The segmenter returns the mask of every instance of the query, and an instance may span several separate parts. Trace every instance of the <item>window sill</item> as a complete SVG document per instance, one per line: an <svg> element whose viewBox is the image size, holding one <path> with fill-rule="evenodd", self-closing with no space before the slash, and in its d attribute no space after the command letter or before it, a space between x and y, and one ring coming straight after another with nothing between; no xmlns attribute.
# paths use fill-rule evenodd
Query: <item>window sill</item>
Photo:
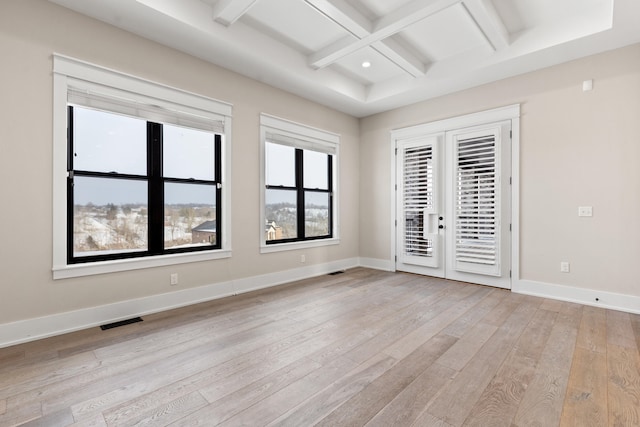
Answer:
<svg viewBox="0 0 640 427"><path fill-rule="evenodd" d="M277 252L310 248L326 246L332 245L336 245L340 243L340 238L333 238L331 239L327 239L306 241L285 243L281 243L277 244L267 245L263 242L261 246L260 253L270 253Z"/></svg>
<svg viewBox="0 0 640 427"><path fill-rule="evenodd" d="M231 250L216 250L218 251L174 254L150 257L96 262L84 264L76 264L53 267L53 280L117 272L179 264L196 262L227 258L231 258Z"/></svg>

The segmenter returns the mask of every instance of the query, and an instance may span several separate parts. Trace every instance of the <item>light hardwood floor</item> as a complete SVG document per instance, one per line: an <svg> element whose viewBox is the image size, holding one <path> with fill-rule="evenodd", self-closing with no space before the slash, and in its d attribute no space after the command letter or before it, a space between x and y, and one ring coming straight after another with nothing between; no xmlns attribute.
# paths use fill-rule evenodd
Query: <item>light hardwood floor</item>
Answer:
<svg viewBox="0 0 640 427"><path fill-rule="evenodd" d="M640 426L640 316L515 294L503 290L400 273L396 274L358 268L338 275L307 279L290 285L143 317L145 321L105 331L95 328L0 350L0 426L130 426L136 425L215 426L312 426Z"/></svg>

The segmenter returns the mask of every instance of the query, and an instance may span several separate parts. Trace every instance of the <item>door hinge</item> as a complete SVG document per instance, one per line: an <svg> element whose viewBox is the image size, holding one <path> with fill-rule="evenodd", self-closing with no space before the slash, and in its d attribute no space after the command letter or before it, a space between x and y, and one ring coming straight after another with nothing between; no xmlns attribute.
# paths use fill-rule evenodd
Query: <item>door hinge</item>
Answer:
<svg viewBox="0 0 640 427"><path fill-rule="evenodd" d="M397 256L394 256L394 259L397 263Z"/></svg>
<svg viewBox="0 0 640 427"><path fill-rule="evenodd" d="M395 221L395 224L396 228L398 223L397 222L397 218Z"/></svg>
<svg viewBox="0 0 640 427"><path fill-rule="evenodd" d="M510 130L510 134L509 135L510 139L512 139L512 130Z"/></svg>
<svg viewBox="0 0 640 427"><path fill-rule="evenodd" d="M512 272L510 269L509 274L510 279L512 276Z"/></svg>
<svg viewBox="0 0 640 427"><path fill-rule="evenodd" d="M398 148L395 148L395 154L397 157L398 152Z"/></svg>
<svg viewBox="0 0 640 427"><path fill-rule="evenodd" d="M512 185L512 177L510 177L509 180L509 184Z"/></svg>
<svg viewBox="0 0 640 427"><path fill-rule="evenodd" d="M509 231L512 231L512 225L510 222L509 227Z"/></svg>

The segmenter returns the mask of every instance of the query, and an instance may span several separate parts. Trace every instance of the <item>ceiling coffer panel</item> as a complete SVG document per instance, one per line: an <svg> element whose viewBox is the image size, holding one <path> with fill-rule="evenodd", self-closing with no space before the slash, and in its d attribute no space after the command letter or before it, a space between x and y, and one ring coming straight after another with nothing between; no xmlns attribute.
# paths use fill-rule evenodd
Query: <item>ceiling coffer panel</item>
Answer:
<svg viewBox="0 0 640 427"><path fill-rule="evenodd" d="M334 43L350 35L345 29L337 25L306 2L299 0L260 0L240 19L250 26L255 26L269 36L277 39L306 55L310 54Z"/></svg>
<svg viewBox="0 0 640 427"><path fill-rule="evenodd" d="M463 54L468 51L487 46L488 41L483 33L478 27L465 6L460 2L408 27L398 34L432 63L437 61Z"/></svg>
<svg viewBox="0 0 640 427"><path fill-rule="evenodd" d="M196 56L226 68L357 116L367 115L607 50L639 42L640 0L615 0L109 0L48 0L55 3Z"/></svg>

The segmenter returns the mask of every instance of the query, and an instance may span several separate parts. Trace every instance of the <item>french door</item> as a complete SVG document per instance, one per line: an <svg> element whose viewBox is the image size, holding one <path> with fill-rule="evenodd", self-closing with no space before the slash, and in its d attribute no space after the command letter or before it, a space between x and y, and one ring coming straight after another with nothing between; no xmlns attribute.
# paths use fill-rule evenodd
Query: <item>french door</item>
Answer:
<svg viewBox="0 0 640 427"><path fill-rule="evenodd" d="M506 121L474 127L454 130L396 141L396 227L396 270L506 288L510 288L510 213L511 121Z"/></svg>

